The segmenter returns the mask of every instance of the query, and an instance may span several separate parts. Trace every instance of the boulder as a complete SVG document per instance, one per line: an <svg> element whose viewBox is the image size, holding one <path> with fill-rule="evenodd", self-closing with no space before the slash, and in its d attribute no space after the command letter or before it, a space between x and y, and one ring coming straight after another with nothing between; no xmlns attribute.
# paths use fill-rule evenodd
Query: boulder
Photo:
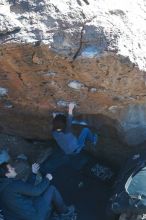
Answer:
<svg viewBox="0 0 146 220"><path fill-rule="evenodd" d="M58 111L66 113L69 102L76 102L75 116L82 115L86 118L91 114L92 125L101 128L105 125L105 121L98 120L93 122L94 116L102 115L115 124L109 124L116 129L121 140L130 146L141 144L146 140L146 107L145 103L146 99L146 58L145 54L146 48L146 30L145 26L146 14L146 4L144 0L123 0L122 2L115 0L47 0L0 0L0 112L0 126L4 132L11 133L31 138L47 139L50 134L51 128L52 113Z"/></svg>

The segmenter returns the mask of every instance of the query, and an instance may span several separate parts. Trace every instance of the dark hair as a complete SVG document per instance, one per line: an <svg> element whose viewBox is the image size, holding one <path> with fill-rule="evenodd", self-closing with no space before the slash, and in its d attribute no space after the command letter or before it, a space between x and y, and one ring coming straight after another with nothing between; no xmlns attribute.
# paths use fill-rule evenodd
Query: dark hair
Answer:
<svg viewBox="0 0 146 220"><path fill-rule="evenodd" d="M67 120L65 115L60 114L56 115L56 116L53 120L53 131L60 129L61 131L65 131L66 127Z"/></svg>
<svg viewBox="0 0 146 220"><path fill-rule="evenodd" d="M7 177L5 175L8 171L7 165L9 164L6 162L4 164L3 162L0 166L0 178Z"/></svg>

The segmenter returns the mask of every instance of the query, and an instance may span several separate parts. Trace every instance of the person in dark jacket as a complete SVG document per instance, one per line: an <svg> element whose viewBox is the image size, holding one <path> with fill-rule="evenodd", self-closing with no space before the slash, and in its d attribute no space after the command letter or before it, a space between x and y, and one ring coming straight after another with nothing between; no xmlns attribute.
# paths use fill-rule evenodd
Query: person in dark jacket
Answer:
<svg viewBox="0 0 146 220"><path fill-rule="evenodd" d="M86 139L87 140L88 140L94 145L92 146L96 146L97 141L98 137L97 134L93 134L89 128L83 128L78 138L72 132L72 126L73 110L75 105L72 103L69 104L68 114L67 119L65 115L61 115L61 114L55 116L55 117L53 120L53 129L52 134L57 143L64 152L64 153L69 155L72 154L77 154L81 152L81 151L85 146Z"/></svg>
<svg viewBox="0 0 146 220"><path fill-rule="evenodd" d="M3 150L0 151L0 165L2 165L4 163L8 162L10 159L10 157L7 151L3 149ZM1 200L0 202L0 220L4 220L4 217L2 207Z"/></svg>
<svg viewBox="0 0 146 220"><path fill-rule="evenodd" d="M46 176L39 184L35 185L22 181L19 177L19 173L17 173L17 169L15 167L15 163L13 166L8 163L4 163L0 165L0 195L1 195L0 199L3 206L4 215L6 220L47 220L50 215L50 210L54 207L57 212L60 216L69 216L73 211L73 207L68 207L64 202L61 195L58 191L55 186L49 184L52 179L52 174L46 174ZM20 165L23 163L20 161ZM17 161L17 166L19 165Z"/></svg>

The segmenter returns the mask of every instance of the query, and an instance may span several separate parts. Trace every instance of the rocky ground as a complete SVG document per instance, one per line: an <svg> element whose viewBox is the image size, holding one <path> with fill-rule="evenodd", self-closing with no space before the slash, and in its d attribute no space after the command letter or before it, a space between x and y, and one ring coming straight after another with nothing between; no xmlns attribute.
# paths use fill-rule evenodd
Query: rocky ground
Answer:
<svg viewBox="0 0 146 220"><path fill-rule="evenodd" d="M110 187L103 182L98 179L89 177L84 177L75 170L68 166L61 166L61 167L57 169L54 173L54 178L53 182L60 190L65 200L68 204L74 204L76 208L77 212L77 220L106 220L105 209L106 211L106 205L109 197L110 191Z"/></svg>

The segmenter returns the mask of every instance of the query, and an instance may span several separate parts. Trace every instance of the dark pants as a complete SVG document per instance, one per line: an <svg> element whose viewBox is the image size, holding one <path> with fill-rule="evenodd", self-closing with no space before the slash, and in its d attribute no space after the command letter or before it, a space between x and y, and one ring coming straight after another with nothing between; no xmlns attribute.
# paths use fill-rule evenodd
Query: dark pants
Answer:
<svg viewBox="0 0 146 220"><path fill-rule="evenodd" d="M51 215L52 209L52 208L58 212L58 213L62 213L66 211L67 208L62 198L62 197L58 191L55 186L52 185L51 187L50 185L43 195L42 194L39 198L35 199L34 203L36 210L37 210L40 217L40 220L45 220Z"/></svg>

